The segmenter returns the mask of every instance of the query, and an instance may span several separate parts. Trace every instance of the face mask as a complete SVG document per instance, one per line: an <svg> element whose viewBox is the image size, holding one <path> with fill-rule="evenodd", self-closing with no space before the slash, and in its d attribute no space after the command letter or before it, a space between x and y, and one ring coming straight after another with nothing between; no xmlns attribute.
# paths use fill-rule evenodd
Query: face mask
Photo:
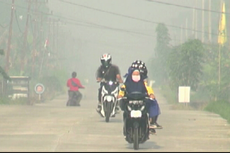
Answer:
<svg viewBox="0 0 230 153"><path fill-rule="evenodd" d="M132 78L133 81L136 82L140 81L140 75L133 75Z"/></svg>

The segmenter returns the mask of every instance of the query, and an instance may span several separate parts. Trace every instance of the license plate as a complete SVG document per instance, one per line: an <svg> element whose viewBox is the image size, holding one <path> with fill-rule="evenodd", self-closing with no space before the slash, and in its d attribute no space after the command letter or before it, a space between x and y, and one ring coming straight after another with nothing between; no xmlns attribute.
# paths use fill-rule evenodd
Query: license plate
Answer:
<svg viewBox="0 0 230 153"><path fill-rule="evenodd" d="M142 112L140 111L131 111L131 118L138 118L142 117Z"/></svg>

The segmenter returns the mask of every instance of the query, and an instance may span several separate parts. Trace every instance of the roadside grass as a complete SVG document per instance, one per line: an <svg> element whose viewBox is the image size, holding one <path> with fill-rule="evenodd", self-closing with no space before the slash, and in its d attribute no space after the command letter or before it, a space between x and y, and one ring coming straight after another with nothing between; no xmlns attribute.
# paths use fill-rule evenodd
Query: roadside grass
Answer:
<svg viewBox="0 0 230 153"><path fill-rule="evenodd" d="M60 93L51 94L53 95L48 95L48 94L43 96L41 100L40 101L37 95L35 96L31 96L29 101L27 98L24 98L20 97L22 98L13 99L5 97L1 97L0 100L0 105L32 105L36 103L39 103L52 100L56 98L58 96L64 94L64 92L58 92Z"/></svg>
<svg viewBox="0 0 230 153"><path fill-rule="evenodd" d="M0 100L0 105L7 104L9 104L9 99L5 97L1 97Z"/></svg>
<svg viewBox="0 0 230 153"><path fill-rule="evenodd" d="M221 101L213 101L215 102L210 102L204 109L204 111L213 112L211 113L219 114L220 116L228 121L229 124L230 122L230 104L229 102Z"/></svg>
<svg viewBox="0 0 230 153"><path fill-rule="evenodd" d="M194 108L190 106L190 104L183 103L179 103L178 100L177 94L170 89L169 86L162 86L159 88L161 92L167 101L171 106L172 109L177 110L193 110Z"/></svg>
<svg viewBox="0 0 230 153"><path fill-rule="evenodd" d="M167 86L161 86L161 88L159 88L161 92L166 99L169 104L170 104L172 109L177 110L201 110L211 112L219 115L224 119L226 119L229 124L230 122L230 104L229 102L221 101L215 101L217 102L209 101L205 101L205 99L200 100L202 101L197 101L199 98L201 96L196 93L192 93L191 91L191 101L189 104L179 103L178 102L176 93L171 91L171 89Z"/></svg>
<svg viewBox="0 0 230 153"><path fill-rule="evenodd" d="M28 103L28 102L27 98L21 98L13 100L9 98L5 97L1 97L0 101L0 105L27 105Z"/></svg>

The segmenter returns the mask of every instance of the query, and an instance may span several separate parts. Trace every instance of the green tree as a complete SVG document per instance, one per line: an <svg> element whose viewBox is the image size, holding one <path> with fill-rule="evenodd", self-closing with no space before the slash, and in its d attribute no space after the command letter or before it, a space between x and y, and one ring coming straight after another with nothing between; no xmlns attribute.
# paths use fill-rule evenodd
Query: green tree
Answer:
<svg viewBox="0 0 230 153"><path fill-rule="evenodd" d="M164 23L159 23L156 29L157 37L157 41L155 50L155 54L153 58L151 60L151 65L152 75L156 82L160 84L166 81L168 77L167 60L168 56L170 52L171 48L169 47L171 39L167 28Z"/></svg>
<svg viewBox="0 0 230 153"><path fill-rule="evenodd" d="M0 74L4 77L2 78L9 79L9 77L2 67L0 65ZM4 55L4 51L2 50L0 50L0 55Z"/></svg>
<svg viewBox="0 0 230 153"><path fill-rule="evenodd" d="M36 1L31 1L31 7L28 13L29 1L21 0L23 1L15 1L14 14L12 29L12 36L11 45L12 47L10 53L10 61L12 61L10 69L9 74L17 75L32 75L31 71L33 63L37 61L41 61L42 53L41 49L44 44L48 30L49 26L47 20L49 12L49 9L46 4L47 0L39 0L36 5ZM0 6L1 13L0 14L0 32L4 32L5 29L7 34L0 36L7 41L8 36L8 30L10 21L11 7L11 1L7 2L3 2ZM28 26L28 30L27 37L26 46L24 46L24 41L25 31L26 25L27 15L29 15ZM21 67L20 62L21 64L22 50L25 53L23 57L25 58L25 67L23 73L20 71ZM6 43L2 43L5 41L0 42L1 48L7 48ZM39 55L34 58L34 54ZM35 65L35 69L38 69L37 65ZM34 28L36 24L36 29ZM38 75L34 74L36 76Z"/></svg>
<svg viewBox="0 0 230 153"><path fill-rule="evenodd" d="M221 49L220 53L221 53L221 78L220 87L218 83L218 78L219 68L218 70L219 62L218 54L219 50L219 46L216 44L208 44L206 45L207 51L205 54L205 61L204 66L202 79L200 89L201 90L207 94L209 99L212 100L229 100L230 84L230 77L229 79L230 72L230 68L229 70L230 64L230 54L229 49L225 46Z"/></svg>
<svg viewBox="0 0 230 153"><path fill-rule="evenodd" d="M195 91L198 87L202 73L203 65L204 59L203 61L204 55L204 48L202 43L200 40L194 39L196 40L189 40L180 46L174 47L168 59L169 73L171 85L174 89L179 87L177 86L190 86L192 90L194 90Z"/></svg>

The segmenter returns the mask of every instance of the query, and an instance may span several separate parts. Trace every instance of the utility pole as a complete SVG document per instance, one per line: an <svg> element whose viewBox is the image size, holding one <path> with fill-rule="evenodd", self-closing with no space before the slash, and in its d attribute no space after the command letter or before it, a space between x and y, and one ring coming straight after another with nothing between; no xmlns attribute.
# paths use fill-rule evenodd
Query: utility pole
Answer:
<svg viewBox="0 0 230 153"><path fill-rule="evenodd" d="M183 28L181 24L180 37L180 44L184 43L183 42Z"/></svg>
<svg viewBox="0 0 230 153"><path fill-rule="evenodd" d="M204 23L204 14L205 4L205 0L202 0L202 41L204 44L204 31L205 33L204 28L205 24Z"/></svg>
<svg viewBox="0 0 230 153"><path fill-rule="evenodd" d="M185 37L187 42L188 37L188 18L186 18L186 24L185 22L186 27L185 31L186 29L186 34L185 32L186 35Z"/></svg>
<svg viewBox="0 0 230 153"><path fill-rule="evenodd" d="M48 22L47 20L48 24L48 30L46 38L46 41L48 41L48 47L47 45L44 51L43 50L41 65L40 64L39 77L43 76L42 75L43 69L43 67L45 63L47 67L49 62L47 59L47 53L48 51L48 56L50 56L50 47L49 42L50 44L51 27L50 29L51 22L51 18L48 18Z"/></svg>
<svg viewBox="0 0 230 153"><path fill-rule="evenodd" d="M57 26L56 29L56 42L55 40L56 44L56 53L57 67L61 68L60 67L59 54L59 45L58 47L59 43L59 22L61 21L57 20L56 25Z"/></svg>
<svg viewBox="0 0 230 153"><path fill-rule="evenodd" d="M40 39L40 42L43 44L39 46L39 50L41 53L42 49L42 45L44 45L43 42L44 44L43 37L44 39L43 35L44 31L43 24L43 15L41 12L40 16L41 14L40 18L41 20L40 24L39 33L40 37L39 35Z"/></svg>
<svg viewBox="0 0 230 153"><path fill-rule="evenodd" d="M229 39L230 34L230 28L229 30L227 30L229 33L227 36L228 38L228 40L227 40L229 44L229 52L230 50L230 39L229 41L230 37ZM227 24L228 26L226 27L230 27L230 14L229 15L228 13L229 19ZM228 3L228 9L229 7L228 12L229 13L230 13L230 7L230 3Z"/></svg>
<svg viewBox="0 0 230 153"><path fill-rule="evenodd" d="M41 71L44 59L45 49L43 49L43 46L45 48L45 44L44 44L46 40L44 40L44 32L43 19L43 15L41 12L41 19L40 32L40 36L42 44L41 46L40 44L39 50L40 48L40 53L43 53L40 55L42 60L41 59L41 64L39 66L39 72L38 76L41 77Z"/></svg>
<svg viewBox="0 0 230 153"><path fill-rule="evenodd" d="M198 27L197 29L198 22L197 17L197 10L195 10L195 39L199 38L197 36L197 31ZM195 7L197 7L198 2L199 1L195 0Z"/></svg>
<svg viewBox="0 0 230 153"><path fill-rule="evenodd" d="M57 57L59 57L59 46L58 48L59 42L59 22L57 22L57 23L56 27L57 25L56 32L56 47Z"/></svg>
<svg viewBox="0 0 230 153"><path fill-rule="evenodd" d="M192 33L193 39L195 36L195 8L193 8L193 19L192 24L193 28L192 26L193 31L191 31Z"/></svg>
<svg viewBox="0 0 230 153"><path fill-rule="evenodd" d="M5 72L8 73L9 69L9 61L10 57L11 45L12 29L14 14L14 8L15 0L12 0L11 13L10 25L9 32L8 41L7 48L6 57L6 61Z"/></svg>
<svg viewBox="0 0 230 153"><path fill-rule="evenodd" d="M193 9L193 31L194 29L193 35L196 40L197 38L197 10L195 9L197 6L197 0L195 0L195 4L194 5L195 7Z"/></svg>
<svg viewBox="0 0 230 153"><path fill-rule="evenodd" d="M211 36L212 30L212 25L210 24L212 24L211 20L212 22L211 13L212 12L210 11L209 12L209 43L213 42L212 41L212 34ZM209 0L209 10L210 10L211 10L212 5L211 6L211 2L213 1Z"/></svg>
<svg viewBox="0 0 230 153"><path fill-rule="evenodd" d="M27 15L26 24L24 34L23 46L21 54L21 73L25 72L24 71L25 61L25 51L27 48L27 40L28 30L28 26L30 15L31 4L31 0L27 1L29 2L28 6Z"/></svg>
<svg viewBox="0 0 230 153"><path fill-rule="evenodd" d="M37 22L38 24L37 18L37 14L35 14L35 17L33 21L34 23L34 28L33 32L34 30L33 37L33 43L32 58L32 62L33 60L32 67L32 72L31 70L32 77L34 74L35 63L36 49L37 35L36 36L37 30ZM38 9L38 3L37 5L38 2L39 1L35 0L35 6L34 4L35 8L35 12L37 13Z"/></svg>
<svg viewBox="0 0 230 153"><path fill-rule="evenodd" d="M55 36L56 38L55 31L55 21L56 20L52 19L52 39L53 43L52 50L54 56L56 53L56 49L55 44L56 46L55 39L56 41Z"/></svg>
<svg viewBox="0 0 230 153"><path fill-rule="evenodd" d="M57 48L58 42L58 33L59 19L52 19L51 21L52 29L52 33L51 31L52 35L52 54L53 52L52 58L55 64L54 63L55 68L59 65L58 56L58 46Z"/></svg>

